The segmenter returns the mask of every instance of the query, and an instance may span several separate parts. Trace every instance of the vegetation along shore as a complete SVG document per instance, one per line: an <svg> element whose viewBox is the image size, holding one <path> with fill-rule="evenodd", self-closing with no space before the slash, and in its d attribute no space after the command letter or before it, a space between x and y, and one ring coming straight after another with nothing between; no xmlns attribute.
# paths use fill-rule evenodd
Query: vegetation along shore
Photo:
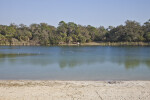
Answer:
<svg viewBox="0 0 150 100"><path fill-rule="evenodd" d="M36 24L32 24L29 26L24 25L24 24L17 25L13 23L8 26L6 25L0 25L0 45L78 45L113 45L150 45L150 20L149 20L142 25L139 22L127 20L124 25L120 25L115 27L111 26L107 28L106 28L102 26L98 27L94 27L90 25L85 26L76 24L73 22L69 22L67 23L63 21L59 22L59 23L58 27L56 27L49 25L45 23Z"/></svg>

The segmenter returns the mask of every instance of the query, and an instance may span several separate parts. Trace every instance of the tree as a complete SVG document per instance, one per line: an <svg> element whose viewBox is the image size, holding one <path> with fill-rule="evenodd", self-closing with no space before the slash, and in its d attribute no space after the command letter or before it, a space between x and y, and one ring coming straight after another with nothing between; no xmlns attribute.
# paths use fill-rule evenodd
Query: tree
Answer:
<svg viewBox="0 0 150 100"><path fill-rule="evenodd" d="M96 38L96 34L97 36L98 32L96 28L90 25L89 26L88 24L87 29L89 32L90 37L91 35L91 40L93 40L93 42Z"/></svg>
<svg viewBox="0 0 150 100"><path fill-rule="evenodd" d="M145 37L146 41L150 41L150 32L148 32L144 34L144 39Z"/></svg>
<svg viewBox="0 0 150 100"><path fill-rule="evenodd" d="M132 21L127 20L125 23L125 26L121 25L116 27L117 28L114 28L107 33L106 35L107 41L111 41L115 42L122 41L126 41L130 42L135 41L143 41L144 39L143 37L144 33L141 26L138 22Z"/></svg>
<svg viewBox="0 0 150 100"><path fill-rule="evenodd" d="M5 35L4 37L1 33L0 35L0 44L5 44L6 42L6 40Z"/></svg>
<svg viewBox="0 0 150 100"><path fill-rule="evenodd" d="M148 43L150 40L150 18L148 21L144 23L143 27L144 33L144 37Z"/></svg>
<svg viewBox="0 0 150 100"><path fill-rule="evenodd" d="M68 36L70 36L72 34L76 34L75 31L77 29L77 25L75 23L71 22L70 21L67 25L67 30L68 28L67 35Z"/></svg>
<svg viewBox="0 0 150 100"><path fill-rule="evenodd" d="M107 29L104 28L104 26L99 26L101 27L97 28L98 33L95 35L95 41L105 41L106 40L106 36L105 36L107 32Z"/></svg>
<svg viewBox="0 0 150 100"><path fill-rule="evenodd" d="M121 40L120 37L121 34L119 34L123 32L123 30L122 30L124 26L120 25L121 26L116 26L118 27L114 28L107 33L106 34L106 40L112 42L118 42L116 41Z"/></svg>
<svg viewBox="0 0 150 100"><path fill-rule="evenodd" d="M59 26L57 28L57 32L60 33L67 33L67 25L64 21L60 21L62 22L59 22Z"/></svg>
<svg viewBox="0 0 150 100"><path fill-rule="evenodd" d="M126 22L125 29L126 35L127 33L129 37L130 35L131 40L129 41L141 41L144 40L140 37L143 37L144 33L140 24L141 23L139 23L135 21L131 21L127 20Z"/></svg>
<svg viewBox="0 0 150 100"><path fill-rule="evenodd" d="M141 41L150 42L150 19L141 26L139 22L127 20L125 23L125 25L120 25L115 27L111 26L110 26L107 28L106 28L102 26L98 27L99 28L90 25L86 26L78 25L77 24L73 22L69 22L67 23L63 21L60 21L57 28L46 23L34 24L29 25L31 26L27 26L23 24L17 25L13 23L12 22L9 26L5 25L0 25L0 44L8 43L11 45L14 41L19 43L20 41L21 43L23 42L36 44L41 45L53 45L61 43L70 43L79 42L83 43L93 41L99 41L106 42L104 41L113 42L137 42Z"/></svg>

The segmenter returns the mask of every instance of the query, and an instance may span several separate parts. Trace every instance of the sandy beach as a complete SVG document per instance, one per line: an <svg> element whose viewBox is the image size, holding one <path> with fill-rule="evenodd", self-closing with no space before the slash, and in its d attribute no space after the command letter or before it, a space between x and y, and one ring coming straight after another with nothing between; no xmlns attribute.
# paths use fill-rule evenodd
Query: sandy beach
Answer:
<svg viewBox="0 0 150 100"><path fill-rule="evenodd" d="M0 81L0 100L150 100L150 81L29 81L25 80L27 81Z"/></svg>

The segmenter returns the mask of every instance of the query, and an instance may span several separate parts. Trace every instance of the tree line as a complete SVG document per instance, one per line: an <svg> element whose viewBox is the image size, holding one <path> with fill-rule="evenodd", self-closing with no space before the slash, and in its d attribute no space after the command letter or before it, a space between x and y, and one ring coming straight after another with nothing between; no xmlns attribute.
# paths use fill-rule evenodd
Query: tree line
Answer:
<svg viewBox="0 0 150 100"><path fill-rule="evenodd" d="M21 43L27 43L35 45L49 45L66 44L70 44L79 42L80 43L94 42L98 41L105 42L150 42L150 20L149 20L142 25L139 22L128 20L125 22L125 25L120 25L115 27L111 26L110 26L107 28L103 27L105 26L96 27L89 25L85 26L81 25L79 25L73 22L69 22L67 23L63 21L59 22L58 27L56 27L46 24L48 23L32 24L28 26L27 26L23 24L18 25L14 24L13 23L8 26L6 25L0 25L0 44L3 45L9 44L9 45Z"/></svg>

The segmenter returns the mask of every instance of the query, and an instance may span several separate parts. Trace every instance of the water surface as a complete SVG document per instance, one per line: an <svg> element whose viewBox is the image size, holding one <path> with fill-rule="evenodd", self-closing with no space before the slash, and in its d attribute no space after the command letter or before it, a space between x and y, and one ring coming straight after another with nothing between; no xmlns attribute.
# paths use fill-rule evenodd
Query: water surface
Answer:
<svg viewBox="0 0 150 100"><path fill-rule="evenodd" d="M0 46L0 79L3 80L19 80L26 80L24 79L31 80L150 80L150 47L118 47L104 46L106 47L100 46L66 46L58 47L53 46L49 47L39 46Z"/></svg>

